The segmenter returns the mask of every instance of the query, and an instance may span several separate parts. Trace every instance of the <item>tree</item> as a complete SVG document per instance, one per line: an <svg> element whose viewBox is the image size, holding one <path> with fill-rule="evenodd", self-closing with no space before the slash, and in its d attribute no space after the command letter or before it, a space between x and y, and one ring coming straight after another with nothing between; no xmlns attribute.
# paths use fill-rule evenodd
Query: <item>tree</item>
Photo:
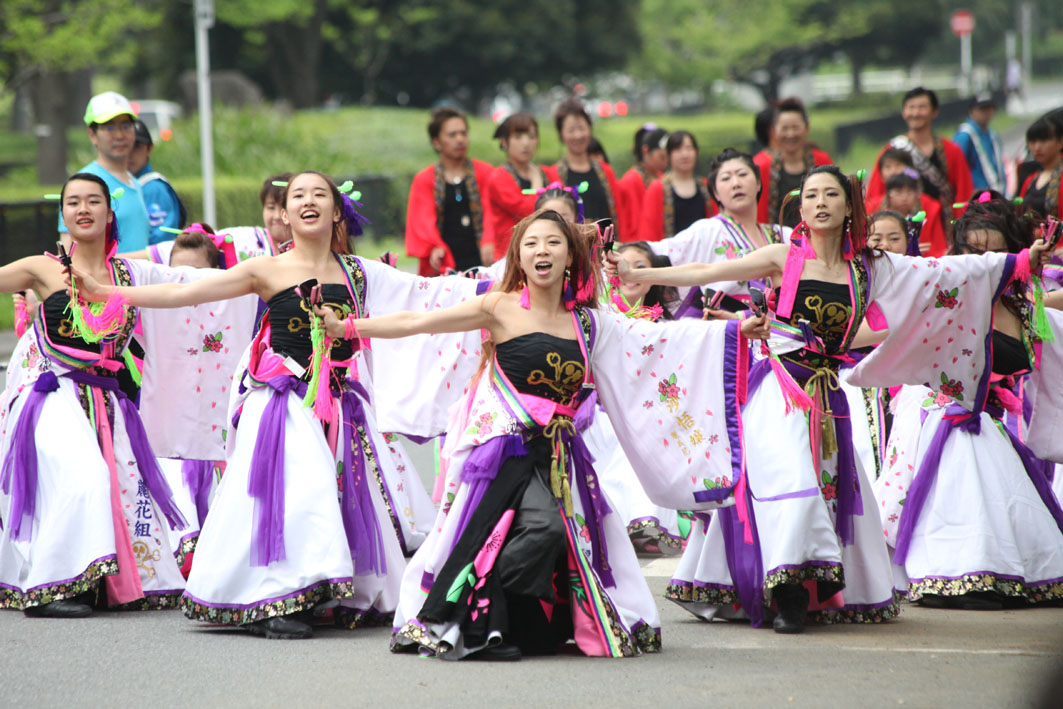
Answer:
<svg viewBox="0 0 1063 709"><path fill-rule="evenodd" d="M74 84L79 71L92 68L119 66L133 58L133 34L155 25L159 15L156 10L134 0L5 0L0 7L0 39L7 57L5 64L5 84L30 81L38 138L37 165L39 182L43 184L62 182L67 176L67 120L72 110L69 99L73 95L80 95Z"/></svg>

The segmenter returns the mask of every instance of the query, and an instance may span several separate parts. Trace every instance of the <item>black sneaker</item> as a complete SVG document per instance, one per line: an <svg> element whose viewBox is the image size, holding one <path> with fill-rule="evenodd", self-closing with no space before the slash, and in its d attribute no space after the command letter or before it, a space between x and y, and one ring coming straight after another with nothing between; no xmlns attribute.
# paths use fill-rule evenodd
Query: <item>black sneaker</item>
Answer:
<svg viewBox="0 0 1063 709"><path fill-rule="evenodd" d="M83 618L92 614L92 609L88 604L72 599L64 599L37 606L26 608L23 613L29 617L64 618Z"/></svg>
<svg viewBox="0 0 1063 709"><path fill-rule="evenodd" d="M279 616L251 623L244 626L251 634L271 639L304 639L311 638L313 634L311 626L291 616Z"/></svg>

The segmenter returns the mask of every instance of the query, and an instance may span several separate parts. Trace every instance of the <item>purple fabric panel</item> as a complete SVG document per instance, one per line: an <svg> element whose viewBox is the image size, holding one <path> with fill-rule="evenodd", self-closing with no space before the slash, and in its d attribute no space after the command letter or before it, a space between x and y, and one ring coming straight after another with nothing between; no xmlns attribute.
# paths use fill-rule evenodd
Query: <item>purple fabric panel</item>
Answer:
<svg viewBox="0 0 1063 709"><path fill-rule="evenodd" d="M287 413L287 400L289 392L294 391L298 394L306 389L306 383L292 376L282 375L270 379L265 383L274 390L262 414L252 455L247 492L255 501L254 507L250 561L252 566L261 567L286 558L284 544L284 480L285 424Z"/></svg>
<svg viewBox="0 0 1063 709"><path fill-rule="evenodd" d="M735 508L731 507L721 509L717 511L724 541L729 572L742 605L749 616L752 627L757 628L762 627L764 599L763 590L764 574L759 535L751 496L747 485L745 503L748 507L753 544L744 543L744 528Z"/></svg>
<svg viewBox="0 0 1063 709"><path fill-rule="evenodd" d="M478 296L487 293L494 282L493 280L482 280L477 283L476 288L476 295Z"/></svg>
<svg viewBox="0 0 1063 709"><path fill-rule="evenodd" d="M368 573L379 575L386 573L386 564L383 537L375 512L369 488L365 450L360 437L355 435L358 425L368 432L368 425L362 401L367 396L364 389L357 381L349 380L352 391L344 391L340 399L343 417L343 461L341 505L341 513L348 545L354 565L356 576ZM358 447L358 454L353 453L355 441Z"/></svg>
<svg viewBox="0 0 1063 709"><path fill-rule="evenodd" d="M191 493L193 500L195 501L198 521L201 528L205 520L208 507L208 500L213 478L214 462L207 460L182 460L182 477L185 484Z"/></svg>
<svg viewBox="0 0 1063 709"><path fill-rule="evenodd" d="M418 445L423 445L428 443L432 441L437 436L419 436L407 434L401 434L406 438L414 443Z"/></svg>
<svg viewBox="0 0 1063 709"><path fill-rule="evenodd" d="M1033 453L1010 429L1006 429L1007 434L1016 452L1019 456L1029 477L1042 501L1053 517L1059 529L1063 534L1063 511L1051 488L1050 480L1045 473L1045 462L1037 459Z"/></svg>
<svg viewBox="0 0 1063 709"><path fill-rule="evenodd" d="M686 297L680 303L677 307L673 315L673 319L692 318L701 319L703 315L703 309L694 304L700 294L700 288L691 288Z"/></svg>
<svg viewBox="0 0 1063 709"><path fill-rule="evenodd" d="M728 486L696 491L692 494L695 502L719 502L732 496L743 471L744 445L740 424L741 408L738 398L738 384L740 372L738 370L738 354L740 321L734 320L726 323L723 381L725 404L725 416L731 453L732 484ZM764 376L770 369L766 360L762 360L753 365L747 374L747 389L749 396L758 388Z"/></svg>
<svg viewBox="0 0 1063 709"><path fill-rule="evenodd" d="M12 435L12 443L3 464L0 482L3 492L11 497L9 512L11 528L9 532L11 538L17 541L27 541L31 538L37 493L38 469L35 431L46 396L59 388L58 378L51 370L41 373L28 396Z"/></svg>
<svg viewBox="0 0 1063 709"><path fill-rule="evenodd" d="M451 542L451 552L458 541L465 532L467 528L472 516L482 500L494 477L490 479L484 478L477 478L468 483L469 488L465 503L462 507L456 530Z"/></svg>
<svg viewBox="0 0 1063 709"><path fill-rule="evenodd" d="M576 434L568 441L572 466L570 473L570 482L574 481L581 499L585 520L591 539L593 563L601 581L607 587L615 587L615 582L608 560L608 550L603 525L604 517L611 512L593 466L593 459L582 438Z"/></svg>

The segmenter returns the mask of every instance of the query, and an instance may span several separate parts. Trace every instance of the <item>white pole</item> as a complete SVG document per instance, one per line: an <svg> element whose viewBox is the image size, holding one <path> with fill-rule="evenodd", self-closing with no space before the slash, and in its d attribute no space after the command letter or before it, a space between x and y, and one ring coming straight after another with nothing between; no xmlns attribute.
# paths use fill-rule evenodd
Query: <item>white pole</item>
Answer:
<svg viewBox="0 0 1063 709"><path fill-rule="evenodd" d="M208 31L214 22L214 7L213 0L195 0L194 9L195 29L196 71L201 150L201 165L203 188L203 219L210 224L217 224L214 185L213 135L212 130L212 111L210 79Z"/></svg>
<svg viewBox="0 0 1063 709"><path fill-rule="evenodd" d="M971 33L961 35L961 90L964 96L971 94L972 51L971 50Z"/></svg>
<svg viewBox="0 0 1063 709"><path fill-rule="evenodd" d="M1024 71L1023 89L1028 94L1033 77L1032 64L1032 46L1031 42L1032 20L1032 3L1028 2L1024 2L1020 7L1021 23L1021 29L1023 40L1022 51L1023 73Z"/></svg>

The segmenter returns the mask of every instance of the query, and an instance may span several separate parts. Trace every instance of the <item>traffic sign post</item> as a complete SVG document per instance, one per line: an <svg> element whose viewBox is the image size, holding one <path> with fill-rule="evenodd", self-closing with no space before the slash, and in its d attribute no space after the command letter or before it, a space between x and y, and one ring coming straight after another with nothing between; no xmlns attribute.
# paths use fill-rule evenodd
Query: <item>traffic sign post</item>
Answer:
<svg viewBox="0 0 1063 709"><path fill-rule="evenodd" d="M960 62L961 66L961 91L965 96L971 93L972 54L971 47L971 36L975 27L975 17L970 11L961 9L954 12L950 18L950 26L953 33L960 38L961 50Z"/></svg>

